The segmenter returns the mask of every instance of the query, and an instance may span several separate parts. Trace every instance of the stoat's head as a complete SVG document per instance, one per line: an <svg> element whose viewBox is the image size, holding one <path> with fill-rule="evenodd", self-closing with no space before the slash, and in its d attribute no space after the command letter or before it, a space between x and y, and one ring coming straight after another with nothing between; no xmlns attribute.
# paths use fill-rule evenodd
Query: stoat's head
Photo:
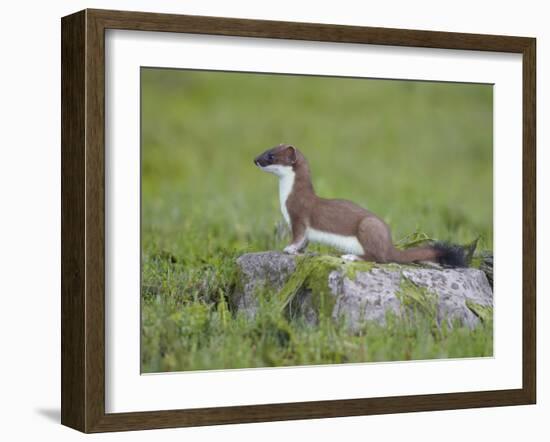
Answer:
<svg viewBox="0 0 550 442"><path fill-rule="evenodd" d="M255 158L254 163L264 171L267 172L272 173L280 177L285 176L294 171L294 168L302 156L294 146L286 144L281 144L266 151Z"/></svg>

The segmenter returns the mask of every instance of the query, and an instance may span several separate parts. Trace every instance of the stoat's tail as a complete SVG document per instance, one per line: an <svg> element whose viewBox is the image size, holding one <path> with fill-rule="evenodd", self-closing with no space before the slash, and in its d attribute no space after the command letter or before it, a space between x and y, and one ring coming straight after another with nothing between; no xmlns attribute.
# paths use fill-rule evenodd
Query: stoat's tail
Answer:
<svg viewBox="0 0 550 442"><path fill-rule="evenodd" d="M417 247L404 250L394 249L392 256L392 261L399 263L408 263L418 261L433 261L445 266L456 267L467 267L467 254L465 249L460 246L441 242L437 242L427 246Z"/></svg>

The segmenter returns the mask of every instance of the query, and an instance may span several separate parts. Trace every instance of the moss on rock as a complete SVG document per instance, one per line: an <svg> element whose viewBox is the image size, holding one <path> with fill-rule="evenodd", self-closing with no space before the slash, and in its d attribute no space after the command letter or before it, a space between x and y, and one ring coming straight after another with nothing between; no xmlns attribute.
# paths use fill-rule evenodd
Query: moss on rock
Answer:
<svg viewBox="0 0 550 442"><path fill-rule="evenodd" d="M351 279L355 279L357 272L368 272L374 267L373 263L361 261L350 262L338 257L327 255L304 255L296 257L296 269L282 288L278 294L281 311L285 309L296 295L298 293L303 290L307 290L311 292L313 307L322 315L330 318L335 302L334 296L329 286L329 277L332 272L336 271Z"/></svg>
<svg viewBox="0 0 550 442"><path fill-rule="evenodd" d="M419 314L425 316L435 324L437 320L437 305L438 299L437 295L426 288L417 285L408 279L403 277L399 289L396 294L403 306L415 315Z"/></svg>
<svg viewBox="0 0 550 442"><path fill-rule="evenodd" d="M466 300L466 306L482 321L486 323L492 321L493 315L493 307L488 305L483 305L475 302L471 300Z"/></svg>

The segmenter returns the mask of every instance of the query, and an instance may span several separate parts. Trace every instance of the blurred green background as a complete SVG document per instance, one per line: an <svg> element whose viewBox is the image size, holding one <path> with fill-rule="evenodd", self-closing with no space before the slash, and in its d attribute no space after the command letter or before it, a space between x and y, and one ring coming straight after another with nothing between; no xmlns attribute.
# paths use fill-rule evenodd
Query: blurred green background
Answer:
<svg viewBox="0 0 550 442"><path fill-rule="evenodd" d="M280 143L294 144L309 160L315 189L320 196L350 199L383 217L392 229L394 242L414 232L424 232L428 237L466 244L481 235L479 249L492 249L492 85L195 71L141 68L142 121L142 371L157 371L334 362L331 358L313 360L288 357L289 348L280 349L284 357L249 354L232 357L245 340L244 331L249 326L225 311L225 300L233 285L234 258L244 252L283 248L289 241L280 215L277 177L261 172L251 160L266 149ZM451 355L445 345L435 352L417 357L443 357ZM352 360L386 360L397 356L363 356ZM310 245L310 250L331 253L330 249Z"/></svg>

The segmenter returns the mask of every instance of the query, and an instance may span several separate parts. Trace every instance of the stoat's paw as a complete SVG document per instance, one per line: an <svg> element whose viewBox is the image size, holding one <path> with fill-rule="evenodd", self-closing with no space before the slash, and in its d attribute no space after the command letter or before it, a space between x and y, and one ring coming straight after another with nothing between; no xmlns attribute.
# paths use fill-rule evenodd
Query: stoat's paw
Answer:
<svg viewBox="0 0 550 442"><path fill-rule="evenodd" d="M341 258L347 261L360 261L361 259L359 256L351 254L344 254L346 255L342 255Z"/></svg>
<svg viewBox="0 0 550 442"><path fill-rule="evenodd" d="M283 249L284 253L294 255L298 254L299 251L297 246L296 246L292 244Z"/></svg>

